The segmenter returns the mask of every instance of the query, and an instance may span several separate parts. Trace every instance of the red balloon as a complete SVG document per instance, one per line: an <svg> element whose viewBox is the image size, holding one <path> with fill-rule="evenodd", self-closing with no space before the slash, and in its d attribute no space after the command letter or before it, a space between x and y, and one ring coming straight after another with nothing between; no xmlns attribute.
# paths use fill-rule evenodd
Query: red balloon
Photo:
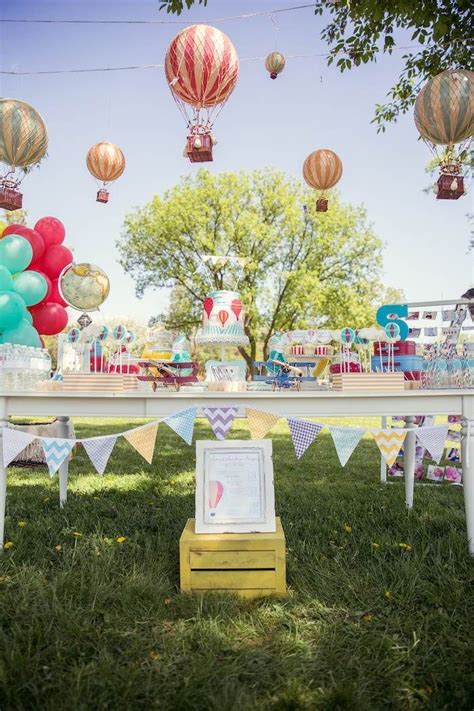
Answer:
<svg viewBox="0 0 474 711"><path fill-rule="evenodd" d="M62 305L64 307L68 306L67 302L63 298L59 290L59 286L58 279L54 279L52 282L52 288L49 297L48 301Z"/></svg>
<svg viewBox="0 0 474 711"><path fill-rule="evenodd" d="M68 321L68 315L66 310L61 305L50 302L31 308L30 312L33 318L33 325L40 335L45 335L49 336L58 334L66 328Z"/></svg>
<svg viewBox="0 0 474 711"><path fill-rule="evenodd" d="M23 225L15 225L15 224L7 227L4 231L2 237L12 234L16 234L25 238L31 245L33 252L32 263L41 259L45 251L45 245L42 237L38 232Z"/></svg>
<svg viewBox="0 0 474 711"><path fill-rule="evenodd" d="M40 268L52 279L57 279L64 268L73 262L73 255L70 249L69 249L63 245L58 244L47 248L45 253L40 263Z"/></svg>
<svg viewBox="0 0 474 711"><path fill-rule="evenodd" d="M35 225L35 229L41 236L43 238L46 249L51 246L62 244L65 237L65 227L61 221L54 217L48 216L40 219Z"/></svg>

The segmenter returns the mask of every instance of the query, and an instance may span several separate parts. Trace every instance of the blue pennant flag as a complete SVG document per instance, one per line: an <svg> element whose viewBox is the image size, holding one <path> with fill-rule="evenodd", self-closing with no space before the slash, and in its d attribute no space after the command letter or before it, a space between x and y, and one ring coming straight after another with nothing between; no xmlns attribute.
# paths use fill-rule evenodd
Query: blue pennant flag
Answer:
<svg viewBox="0 0 474 711"><path fill-rule="evenodd" d="M358 444L364 433L364 429L330 426L329 428L332 436L338 457L342 466L344 467Z"/></svg>
<svg viewBox="0 0 474 711"><path fill-rule="evenodd" d="M193 436L194 424L197 412L197 407L191 407L164 418L164 422L172 429L189 445L191 445Z"/></svg>
<svg viewBox="0 0 474 711"><path fill-rule="evenodd" d="M42 445L50 475L53 476L70 454L75 443L75 440L47 438L42 438Z"/></svg>

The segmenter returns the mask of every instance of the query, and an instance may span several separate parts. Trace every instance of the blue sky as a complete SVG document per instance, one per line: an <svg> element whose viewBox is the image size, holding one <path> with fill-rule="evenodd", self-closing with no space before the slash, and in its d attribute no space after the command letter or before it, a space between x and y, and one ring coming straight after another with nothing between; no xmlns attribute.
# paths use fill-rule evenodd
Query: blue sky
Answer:
<svg viewBox="0 0 474 711"><path fill-rule="evenodd" d="M343 75L327 66L322 58L288 60L284 73L272 82L260 61L242 61L238 86L216 123L215 132L219 141L210 170L216 172L274 166L298 178L306 154L319 147L331 147L341 156L345 171L339 187L343 200L357 204L364 203L375 230L385 243L385 284L403 288L409 301L458 297L473 282L473 258L466 254L469 229L465 214L473 210L471 194L457 201L438 201L422 192L429 180L423 169L430 156L428 148L418 140L411 113L380 135L370 123L376 102L380 102L400 71L402 51ZM115 245L125 214L175 184L181 175L197 170L182 157L186 128L167 88L162 68L133 71L25 77L0 76L2 95L23 99L36 107L47 121L50 141L48 159L24 181L24 202L31 224L47 213L59 217L66 225L68 246L73 247L77 261L92 261L103 267L111 276L111 295L103 308L104 316L138 315L144 320L163 310L166 294L150 290L141 301L135 297L133 280L118 266ZM106 67L162 63L167 46L179 27L175 25L66 25L0 24L1 69L30 70ZM2 0L1 19L118 19L211 21L219 17L304 4L287 0L209 0L208 8L196 8L178 18L158 12L159 0L118 1L114 0ZM278 14L276 26L268 16L244 20L213 23L231 37L241 58L263 56L277 48L285 54L317 54L326 51L318 36L322 21L309 9ZM109 205L95 203L96 184L85 166L85 155L91 144L108 139L122 147L128 161L125 174L113 187Z"/></svg>

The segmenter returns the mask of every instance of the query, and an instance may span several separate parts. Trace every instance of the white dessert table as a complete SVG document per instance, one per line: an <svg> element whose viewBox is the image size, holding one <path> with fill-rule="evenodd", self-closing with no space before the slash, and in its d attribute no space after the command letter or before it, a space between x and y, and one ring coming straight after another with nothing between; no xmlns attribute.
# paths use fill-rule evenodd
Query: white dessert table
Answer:
<svg viewBox="0 0 474 711"><path fill-rule="evenodd" d="M223 404L239 405L239 416L245 417L245 407L258 409L284 417L290 416L305 418L384 416L405 415L407 427L414 430L414 415L462 415L462 455L463 483L469 551L474 557L474 390L456 390L408 391L384 393L378 392L293 391L228 393L216 392L179 392L164 390L155 392L85 393L51 392L0 392L0 454L2 456L1 427L8 425L8 417L58 417L64 426L64 435L67 436L67 422L70 417L107 417L160 419L191 406L201 407ZM416 436L414 432L408 432L405 442L405 502L410 510L413 504ZM3 547L7 473L0 455L0 548ZM59 471L60 505L65 505L67 495L68 467L67 461Z"/></svg>

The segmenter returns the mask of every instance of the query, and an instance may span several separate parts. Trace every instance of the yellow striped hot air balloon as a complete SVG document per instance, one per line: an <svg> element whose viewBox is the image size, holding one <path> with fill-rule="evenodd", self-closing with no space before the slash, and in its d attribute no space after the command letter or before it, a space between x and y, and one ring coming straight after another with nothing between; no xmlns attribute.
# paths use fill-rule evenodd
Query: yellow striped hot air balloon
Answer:
<svg viewBox="0 0 474 711"><path fill-rule="evenodd" d="M103 141L93 145L88 151L86 159L88 170L94 177L102 183L102 187L99 190L96 198L98 202L107 203L109 198L109 192L105 189L109 183L119 178L124 172L126 162L122 150L116 145L110 142Z"/></svg>
<svg viewBox="0 0 474 711"><path fill-rule="evenodd" d="M283 54L277 51L274 51L267 56L265 60L265 66L267 70L270 74L271 79L276 79L278 75L282 72L285 66L285 58Z"/></svg>
<svg viewBox="0 0 474 711"><path fill-rule="evenodd" d="M458 199L464 192L463 176L461 174L461 165L467 154L467 148L474 132L474 72L461 69L448 69L428 81L418 94L414 110L414 121L420 134L436 156L441 168L441 173L438 183L437 197L441 199Z"/></svg>
<svg viewBox="0 0 474 711"><path fill-rule="evenodd" d="M5 98L0 100L0 161L7 165L7 171L0 177L0 207L9 210L14 210L22 207L22 195L18 188L24 175L34 165L39 163L46 154L48 143L48 138L46 126L40 114L31 106L25 102L15 99ZM18 169L23 172L22 176Z"/></svg>
<svg viewBox="0 0 474 711"><path fill-rule="evenodd" d="M343 170L341 161L338 155L330 149L318 149L310 154L304 161L303 170L303 176L307 184L314 189L322 191L322 194L316 202L316 210L324 212L327 211L328 201L326 197L327 191L335 185L340 180Z"/></svg>

